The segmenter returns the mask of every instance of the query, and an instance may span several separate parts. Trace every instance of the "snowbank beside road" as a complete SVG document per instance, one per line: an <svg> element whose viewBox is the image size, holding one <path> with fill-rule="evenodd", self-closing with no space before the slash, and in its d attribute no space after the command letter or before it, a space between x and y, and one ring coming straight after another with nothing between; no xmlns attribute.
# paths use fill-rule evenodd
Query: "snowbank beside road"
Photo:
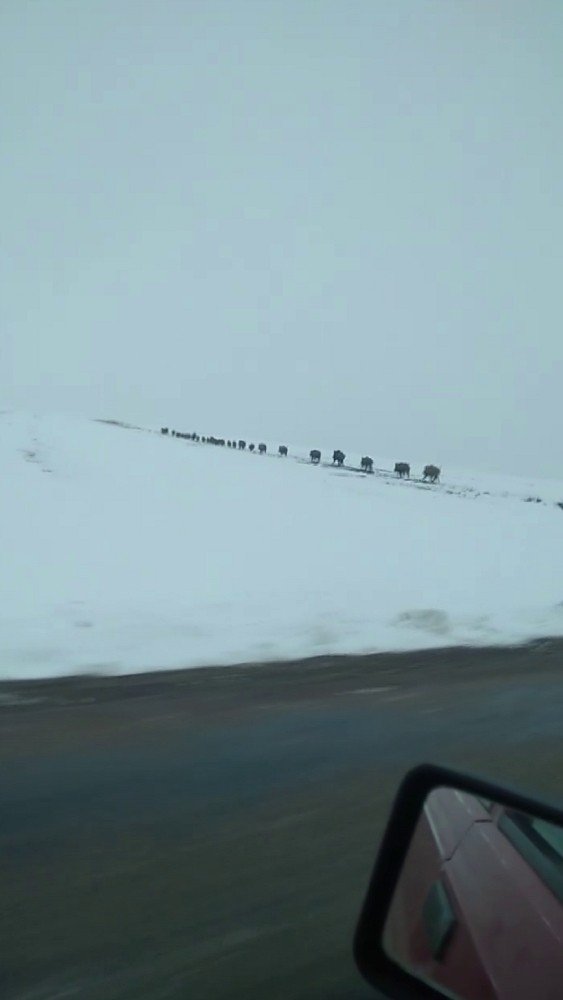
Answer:
<svg viewBox="0 0 563 1000"><path fill-rule="evenodd" d="M0 677L35 677L78 672L119 672L296 657L325 653L404 649L463 643L515 642L543 635L563 634L563 513L553 501L563 498L563 486L476 475L463 483L430 488L385 477L357 475L270 456L264 457L167 438L149 432L72 419L5 414L0 417L0 441L2 549L0 567ZM548 498L546 503L522 503L531 495Z"/></svg>

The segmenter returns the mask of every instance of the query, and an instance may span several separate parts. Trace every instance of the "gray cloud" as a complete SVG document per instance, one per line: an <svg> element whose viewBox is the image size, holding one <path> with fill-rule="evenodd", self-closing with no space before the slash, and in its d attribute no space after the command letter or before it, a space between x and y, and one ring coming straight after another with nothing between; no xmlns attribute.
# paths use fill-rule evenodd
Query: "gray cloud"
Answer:
<svg viewBox="0 0 563 1000"><path fill-rule="evenodd" d="M358 450L461 465L552 474L562 375L560 267L563 225L562 8L556 3L329 2L295 0L84 3L12 0L2 6L2 267L0 352L2 405L52 409L314 444L318 441Z"/></svg>

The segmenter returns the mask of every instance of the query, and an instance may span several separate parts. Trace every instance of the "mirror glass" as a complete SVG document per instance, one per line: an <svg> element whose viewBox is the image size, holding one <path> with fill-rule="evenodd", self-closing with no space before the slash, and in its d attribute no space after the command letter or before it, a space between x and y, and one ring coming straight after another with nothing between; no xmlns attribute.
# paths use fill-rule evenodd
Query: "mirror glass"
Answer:
<svg viewBox="0 0 563 1000"><path fill-rule="evenodd" d="M445 996L469 1000L563 998L563 829L541 819L453 788L438 788L429 794L416 826L388 914L383 941L385 953L407 971L440 990Z"/></svg>

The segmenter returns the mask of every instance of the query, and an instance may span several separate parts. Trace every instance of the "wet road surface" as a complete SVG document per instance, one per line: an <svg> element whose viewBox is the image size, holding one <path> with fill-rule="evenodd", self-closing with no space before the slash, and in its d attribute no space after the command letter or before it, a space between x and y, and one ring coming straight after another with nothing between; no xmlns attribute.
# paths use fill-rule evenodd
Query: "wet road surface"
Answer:
<svg viewBox="0 0 563 1000"><path fill-rule="evenodd" d="M171 672L126 678L88 678L0 685L0 933L2 956L0 994L7 1000L134 1000L297 998L358 1000L375 996L354 971L350 944L357 913L395 787L408 767L425 759L465 768L560 801L563 758L563 642L548 640L516 649L459 649L361 657L329 657L295 663Z"/></svg>

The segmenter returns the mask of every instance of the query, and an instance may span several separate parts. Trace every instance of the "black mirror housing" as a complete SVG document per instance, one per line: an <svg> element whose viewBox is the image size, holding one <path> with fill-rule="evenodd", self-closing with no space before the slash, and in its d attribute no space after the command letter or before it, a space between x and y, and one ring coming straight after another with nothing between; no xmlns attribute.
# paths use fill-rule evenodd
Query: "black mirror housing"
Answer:
<svg viewBox="0 0 563 1000"><path fill-rule="evenodd" d="M354 937L354 957L360 973L372 986L391 998L419 1000L423 998L443 998L449 995L447 990L434 988L431 984L409 973L390 958L383 946L384 931L400 876L424 805L429 795L437 789L449 789L467 793L477 798L500 804L508 809L532 815L559 827L563 826L563 810L528 797L516 791L481 778L434 765L424 764L409 772L404 779L397 793L370 880Z"/></svg>

